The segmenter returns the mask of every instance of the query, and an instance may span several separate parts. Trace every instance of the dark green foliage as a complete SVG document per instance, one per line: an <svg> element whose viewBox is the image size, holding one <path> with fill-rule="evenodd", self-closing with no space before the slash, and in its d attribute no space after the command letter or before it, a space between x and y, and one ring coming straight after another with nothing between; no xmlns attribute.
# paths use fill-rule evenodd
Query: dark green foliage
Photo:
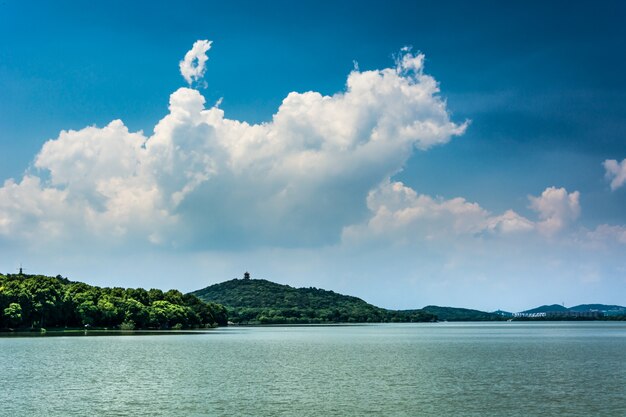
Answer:
<svg viewBox="0 0 626 417"><path fill-rule="evenodd" d="M8 307L4 309L4 315L6 320L9 325L13 326L17 326L21 322L22 318L22 310L20 304L16 303L10 303Z"/></svg>
<svg viewBox="0 0 626 417"><path fill-rule="evenodd" d="M432 306L427 306L422 309L437 316L439 320L444 321L502 321L507 319L499 314L485 312L477 310L461 308Z"/></svg>
<svg viewBox="0 0 626 417"><path fill-rule="evenodd" d="M435 321L437 316L419 310L401 311L386 310L372 305L356 297L343 295L330 291L314 288L296 288L271 282L266 280L250 279L234 279L190 293L203 300L220 303L227 307L230 320L236 323L267 324L300 324L323 323L412 322Z"/></svg>
<svg viewBox="0 0 626 417"><path fill-rule="evenodd" d="M0 329L13 328L41 328L78 327L89 326L103 328L143 329L148 328L166 329L171 328L194 328L227 324L228 318L224 307L214 303L206 303L194 296L175 290L164 292L155 288L148 291L144 289L102 288L79 282L72 282L59 276L53 277L34 275L0 275Z"/></svg>

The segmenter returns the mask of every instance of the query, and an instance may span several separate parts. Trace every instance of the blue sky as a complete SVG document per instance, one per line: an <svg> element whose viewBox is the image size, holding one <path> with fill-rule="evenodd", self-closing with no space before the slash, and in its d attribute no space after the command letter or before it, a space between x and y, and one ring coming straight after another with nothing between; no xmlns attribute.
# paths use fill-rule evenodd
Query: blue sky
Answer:
<svg viewBox="0 0 626 417"><path fill-rule="evenodd" d="M251 271L255 276L299 286L316 286L353 294L384 307L409 308L431 304L517 310L543 303L624 302L626 278L626 186L620 176L626 173L626 95L625 6L619 2L588 3L410 2L315 2L185 2L181 5L141 2L8 3L0 3L0 183L0 270L12 271L23 262L31 272L65 275L94 284L194 289ZM190 87L182 76L178 65L197 40L211 40L204 75ZM424 120L436 124L437 133L412 132L401 141L402 132ZM372 94L384 86L405 82L413 93ZM425 56L422 67L398 67L393 59L418 57ZM197 111L208 111L201 119L181 119L176 112ZM249 123L248 127L216 127L223 120ZM363 88L347 92L348 76ZM325 105L307 91L334 98ZM440 93L428 87L428 80L437 81ZM373 143L382 130L384 148ZM209 111L218 102L223 115ZM170 145L178 154L160 152Z"/></svg>

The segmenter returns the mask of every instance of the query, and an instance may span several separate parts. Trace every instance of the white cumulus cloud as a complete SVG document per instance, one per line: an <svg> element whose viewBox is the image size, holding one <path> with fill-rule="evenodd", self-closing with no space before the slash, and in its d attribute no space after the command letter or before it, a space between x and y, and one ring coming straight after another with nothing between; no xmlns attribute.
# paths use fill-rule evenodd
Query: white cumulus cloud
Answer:
<svg viewBox="0 0 626 417"><path fill-rule="evenodd" d="M430 241L451 242L462 237L480 237L484 236L497 237L515 236L532 232L538 232L540 236L552 237L574 223L580 214L579 191L568 193L565 188L547 187L539 197L529 196L531 209L537 212L538 219L534 220L525 217L510 209L499 215L491 213L477 203L468 201L461 197L447 199L420 194L400 182L394 182L387 179L376 188L370 191L367 198L367 204L370 214L366 221L344 227L343 238L346 243L354 243L378 240L411 243ZM608 227L599 230L594 239L598 240L601 236L617 236L622 229L618 227ZM593 236L587 233L587 238Z"/></svg>
<svg viewBox="0 0 626 417"><path fill-rule="evenodd" d="M579 200L580 194L577 190L569 194L565 188L547 187L539 197L529 196L530 204L530 208L537 212L541 221L537 223L538 230L545 235L551 236L567 227L570 223L578 218L581 210Z"/></svg>
<svg viewBox="0 0 626 417"><path fill-rule="evenodd" d="M623 186L626 182L626 158L620 162L616 160L605 160L603 164L605 171L605 175L607 179L611 181L610 184L611 190L615 190Z"/></svg>
<svg viewBox="0 0 626 417"><path fill-rule="evenodd" d="M48 236L71 241L146 242L177 247L307 246L332 243L340 239L342 229L368 214L366 199L372 189L401 169L416 148L424 150L445 143L464 132L467 124L452 123L435 79L423 72L423 56L406 52L397 67L368 71L353 70L347 78L345 90L328 97L314 91L289 93L269 122L255 124L229 119L219 107L206 107L204 97L195 89L181 88L171 94L168 114L159 121L151 136L129 131L122 121L116 120L101 128L93 126L76 131L64 131L56 138L45 143L35 160L36 172L31 172L21 181L8 180L0 190L0 239L9 240L37 235L42 242ZM181 63L181 72L188 81L197 81L203 73L210 41L197 41ZM51 230L50 234L37 233L44 227Z"/></svg>
<svg viewBox="0 0 626 417"><path fill-rule="evenodd" d="M212 41L204 40L197 40L192 47L185 55L183 60L179 64L181 74L189 85L202 79L205 73L206 67L206 63L208 59L207 52L211 47Z"/></svg>
<svg viewBox="0 0 626 417"><path fill-rule="evenodd" d="M487 222L487 226L489 230L505 234L530 231L536 228L535 223L512 210L508 210L501 215L489 218Z"/></svg>
<svg viewBox="0 0 626 417"><path fill-rule="evenodd" d="M388 180L369 193L367 203L371 216L366 223L349 226L344 229L343 236L344 241L352 243L374 239L381 239L408 243L412 242L453 239L459 236L476 236L484 233L509 234L534 230L534 223L510 209L500 216L494 216L478 204L459 197L450 199L436 198L418 193L400 182L392 182Z"/></svg>

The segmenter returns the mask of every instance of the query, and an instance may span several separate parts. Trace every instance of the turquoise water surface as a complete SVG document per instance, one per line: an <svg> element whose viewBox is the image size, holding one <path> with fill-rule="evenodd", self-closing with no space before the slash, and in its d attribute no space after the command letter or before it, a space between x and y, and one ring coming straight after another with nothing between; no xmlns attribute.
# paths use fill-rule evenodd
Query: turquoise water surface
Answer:
<svg viewBox="0 0 626 417"><path fill-rule="evenodd" d="M404 416L607 416L626 417L626 322L513 323L481 323L389 324L354 326L234 327L195 334L142 335L122 336L0 337L0 416Z"/></svg>

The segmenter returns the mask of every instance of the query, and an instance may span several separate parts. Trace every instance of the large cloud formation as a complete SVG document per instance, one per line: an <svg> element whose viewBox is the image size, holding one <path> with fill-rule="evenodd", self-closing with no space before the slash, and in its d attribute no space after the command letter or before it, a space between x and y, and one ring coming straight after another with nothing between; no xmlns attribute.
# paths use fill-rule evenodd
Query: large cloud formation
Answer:
<svg viewBox="0 0 626 417"><path fill-rule="evenodd" d="M7 180L0 190L0 237L9 240L39 240L62 239L76 241L140 242L177 247L280 246L306 246L337 242L345 226L359 222L368 216L366 197L401 169L416 147L422 151L444 143L465 131L466 124L452 123L435 79L423 72L424 56L404 51L393 68L367 71L354 70L348 76L345 91L326 97L316 92L290 93L268 123L254 124L228 119L219 107L206 107L204 98L196 89L180 88L171 95L168 114L156 125L151 136L129 131L122 121L116 119L101 129L93 126L77 131L62 131L58 138L46 142L34 162L35 172L28 173L19 181ZM188 83L202 80L210 41L197 41L180 64L181 73Z"/></svg>
<svg viewBox="0 0 626 417"><path fill-rule="evenodd" d="M218 105L206 108L204 97L195 89L181 88L170 95L169 113L157 123L151 136L130 130L118 119L101 128L93 126L76 131L62 131L56 139L45 142L32 167L19 181L8 179L0 189L0 242L49 245L51 241L82 247L96 243L113 247L155 247L192 249L273 248L316 247L335 244L351 246L365 242L442 242L461 238L512 237L533 233L553 240L567 233L580 215L579 193L549 186L537 197L529 196L531 210L537 213L536 221L509 210L497 215L461 197L446 199L421 194L393 178L415 151L447 143L454 136L463 134L468 124L452 122L435 79L424 73L424 56L404 49L392 68L366 71L353 70L348 76L345 91L326 97L317 92L289 93L270 121L256 125L227 118ZM211 41L197 41L180 64L181 74L189 84L203 82ZM585 240L624 242L623 226L600 225L595 231L584 231ZM612 188L621 187L624 162L606 161L605 166L613 181Z"/></svg>

